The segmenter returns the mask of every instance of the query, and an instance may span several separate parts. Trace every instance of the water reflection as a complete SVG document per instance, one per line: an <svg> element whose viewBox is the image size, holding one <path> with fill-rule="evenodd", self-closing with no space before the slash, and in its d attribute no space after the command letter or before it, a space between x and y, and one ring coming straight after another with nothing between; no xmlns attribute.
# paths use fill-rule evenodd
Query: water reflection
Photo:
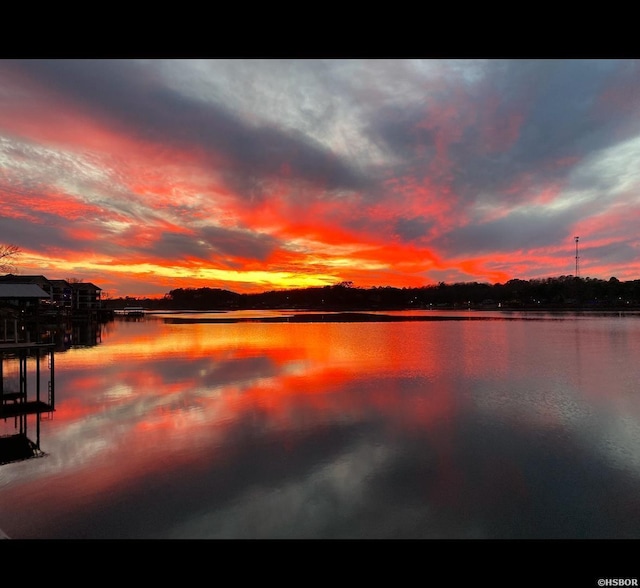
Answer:
<svg viewBox="0 0 640 588"><path fill-rule="evenodd" d="M636 322L598 317L556 320L365 323L290 323L168 324L160 320L116 323L96 348L71 348L57 359L57 410L45 436L48 459L0 468L0 527L12 537L201 538L630 538L639 536L640 404L638 399L640 328Z"/></svg>

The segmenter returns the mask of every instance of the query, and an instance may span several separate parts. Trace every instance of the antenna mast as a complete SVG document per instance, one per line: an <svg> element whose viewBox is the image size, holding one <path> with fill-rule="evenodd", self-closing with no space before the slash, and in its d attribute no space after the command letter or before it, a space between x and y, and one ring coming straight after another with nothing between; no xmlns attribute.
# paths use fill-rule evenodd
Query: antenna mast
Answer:
<svg viewBox="0 0 640 588"><path fill-rule="evenodd" d="M575 276L579 278L579 263L578 244L579 238L577 235L575 238L576 249L575 260Z"/></svg>

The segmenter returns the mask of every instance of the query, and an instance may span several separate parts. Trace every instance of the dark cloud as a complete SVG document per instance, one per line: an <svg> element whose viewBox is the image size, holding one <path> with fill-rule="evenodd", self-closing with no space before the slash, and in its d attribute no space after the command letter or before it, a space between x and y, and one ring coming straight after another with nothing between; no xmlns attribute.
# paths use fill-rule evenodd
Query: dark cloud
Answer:
<svg viewBox="0 0 640 588"><path fill-rule="evenodd" d="M602 245L596 245L590 246L588 242L583 237L580 248L580 255L583 264L591 264L595 263L609 265L613 267L618 267L618 271L626 265L637 261L638 257L638 247L634 246L633 242L625 241L618 241Z"/></svg>
<svg viewBox="0 0 640 588"><path fill-rule="evenodd" d="M614 76L618 85L624 85L619 79L623 70L627 95L632 94L629 85L640 95L640 75L624 61L574 60L494 60L483 65L483 79L471 85L461 76L441 79L437 90L425 92L424 96L402 106L386 105L372 116L367 130L372 141L401 160L395 172L409 172L424 180L446 182L462 204L472 203L481 194L488 194L496 201L524 176L528 182L520 196L523 200L537 187L564 180L571 168L560 163L566 160L577 162L588 154L616 143L625 135L638 130L637 109L620 116L615 113L602 121L600 100ZM442 170L436 164L436 157L444 157Z"/></svg>
<svg viewBox="0 0 640 588"><path fill-rule="evenodd" d="M278 245L277 239L268 235L254 233L247 231L232 229L227 229L220 227L207 227L201 231L202 238L213 248L216 253L234 258L239 258L249 260L265 261L270 254Z"/></svg>
<svg viewBox="0 0 640 588"><path fill-rule="evenodd" d="M488 222L470 224L459 227L447 233L442 239L442 250L445 254L454 256L467 255L475 256L500 251L518 251L546 247L560 243L565 239L569 228L575 220L575 214L568 210L562 213L551 215L543 211L536 211L528 210L515 212L499 219Z"/></svg>
<svg viewBox="0 0 640 588"><path fill-rule="evenodd" d="M423 163L428 163L435 154L435 141L434 130L419 126L428 114L430 106L428 102L419 102L414 104L401 107L393 105L384 105L369 122L368 132L371 140L382 147L384 151L392 156L411 161L418 159Z"/></svg>
<svg viewBox="0 0 640 588"><path fill-rule="evenodd" d="M130 250L165 259L183 260L193 258L235 267L242 261L264 261L278 244L278 240L270 236L241 230L210 226L199 230L194 234L180 234L162 231L147 244L136 244L132 234Z"/></svg>
<svg viewBox="0 0 640 588"><path fill-rule="evenodd" d="M564 180L571 168L557 163L564 160L580 161L586 155L620 141L621 136L615 131L623 131L627 125L625 117L612 116L605 121L597 120L596 105L606 88L609 80L626 63L591 60L517 60L492 64L487 71L487 79L483 82L484 96L491 94L500 102L488 117L481 117L486 134L468 128L465 140L456 144L452 152L456 165L456 172L454 186L471 201L478 192L491 192L498 202L502 192L525 174L530 188ZM499 129L510 116L521 120L516 139L503 150L488 151L479 143L482 136ZM640 90L640 75L628 80Z"/></svg>
<svg viewBox="0 0 640 588"><path fill-rule="evenodd" d="M43 254L51 253L52 249L59 250L78 250L78 241L68 236L59 223L47 222L47 217L54 218L44 214L41 222L35 223L28 219L0 217L0 243L11 243L16 245L24 251L30 250L39 252Z"/></svg>
<svg viewBox="0 0 640 588"><path fill-rule="evenodd" d="M412 218L398 218L395 224L395 232L403 242L410 242L425 237L429 230L433 226L433 222L422 217L416 217Z"/></svg>

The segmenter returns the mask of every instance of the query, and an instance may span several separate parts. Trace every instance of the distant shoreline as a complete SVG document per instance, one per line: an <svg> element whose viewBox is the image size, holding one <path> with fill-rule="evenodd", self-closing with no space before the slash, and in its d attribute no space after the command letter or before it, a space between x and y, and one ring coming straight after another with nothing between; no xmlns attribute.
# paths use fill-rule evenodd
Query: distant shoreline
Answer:
<svg viewBox="0 0 640 588"><path fill-rule="evenodd" d="M461 313L455 315L431 314L431 310L424 314L390 314L366 312L295 312L278 316L253 316L247 317L239 316L213 317L191 316L159 316L158 318L169 324L208 323L233 323L250 322L273 323L307 323L320 322L324 323L365 322L416 322L467 321L492 321L557 320L552 317L541 315L575 315L618 316L624 313L640 317L640 311L598 311L580 310L548 311L535 309L530 311L453 311ZM533 316L522 316L520 312L531 312ZM486 312L498 312L501 314L483 314ZM210 312L220 314L219 310ZM210 311L200 311L198 313L205 313Z"/></svg>

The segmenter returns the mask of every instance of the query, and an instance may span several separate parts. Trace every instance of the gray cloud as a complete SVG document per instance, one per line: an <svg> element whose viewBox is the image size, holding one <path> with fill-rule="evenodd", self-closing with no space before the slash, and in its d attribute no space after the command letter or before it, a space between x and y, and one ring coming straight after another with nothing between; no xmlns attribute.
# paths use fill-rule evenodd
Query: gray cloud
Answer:
<svg viewBox="0 0 640 588"><path fill-rule="evenodd" d="M168 259L179 261L189 258L195 258L204 261L213 261L221 265L231 267L237 267L241 260L264 261L278 244L278 240L270 236L237 229L209 226L198 230L195 235L174 233L162 231L149 243L136 243L133 232L125 239L131 242L129 253L136 252Z"/></svg>
<svg viewBox="0 0 640 588"><path fill-rule="evenodd" d="M416 217L412 218L400 218L396 221L395 228L395 232L404 242L410 242L425 237L430 228L433 226L433 222L423 217Z"/></svg>
<svg viewBox="0 0 640 588"><path fill-rule="evenodd" d="M228 256L261 261L265 261L274 248L278 247L278 241L273 237L267 235L232 229L227 229L219 227L208 227L202 230L202 236L215 251Z"/></svg>
<svg viewBox="0 0 640 588"><path fill-rule="evenodd" d="M254 178L279 176L285 166L294 177L330 188L361 188L367 184L365 177L316 142L303 134L266 125L258 126L249 125L229 110L213 103L203 103L162 86L153 69L128 60L24 60L13 64L16 68L65 94L78 105L110 118L127 130L148 140L185 145L200 146L227 157L227 166L240 178L247 177ZM237 176L228 173L226 177L231 181Z"/></svg>
<svg viewBox="0 0 640 588"><path fill-rule="evenodd" d="M486 223L470 224L459 227L447 233L443 238L443 250L446 255L458 256L463 255L480 255L498 251L518 251L546 247L560 243L565 239L568 229L575 218L573 211L567 211L555 215L551 215L543 211L517 211L509 215Z"/></svg>
<svg viewBox="0 0 640 588"><path fill-rule="evenodd" d="M60 249L77 249L78 245L77 240L68 237L59 223L47 222L47 217L54 218L49 215L43 214L42 222L34 223L27 219L0 217L0 243L13 243L23 250L37 250L44 253L51 252L51 248Z"/></svg>
<svg viewBox="0 0 640 588"><path fill-rule="evenodd" d="M613 112L603 118L599 101L612 79L619 75L625 82L617 81L631 95L640 93L640 77L626 61L570 60L497 60L484 63L482 79L471 86L462 76L440 80L442 86L409 103L384 106L371 117L368 129L372 140L385 146L385 151L401 158L400 169L409 169L419 177L440 180L448 178L454 193L465 203L473 202L479 193L489 193L499 202L502 192L525 174L531 188L564 179L568 168L557 163L570 157L578 160L587 154L606 147L639 130L636 109L620 114ZM439 169L431 167L437 154L435 146L439 140L445 145L448 167L439 177ZM509 125L513 126L513 140L492 145L487 141L510 132Z"/></svg>

